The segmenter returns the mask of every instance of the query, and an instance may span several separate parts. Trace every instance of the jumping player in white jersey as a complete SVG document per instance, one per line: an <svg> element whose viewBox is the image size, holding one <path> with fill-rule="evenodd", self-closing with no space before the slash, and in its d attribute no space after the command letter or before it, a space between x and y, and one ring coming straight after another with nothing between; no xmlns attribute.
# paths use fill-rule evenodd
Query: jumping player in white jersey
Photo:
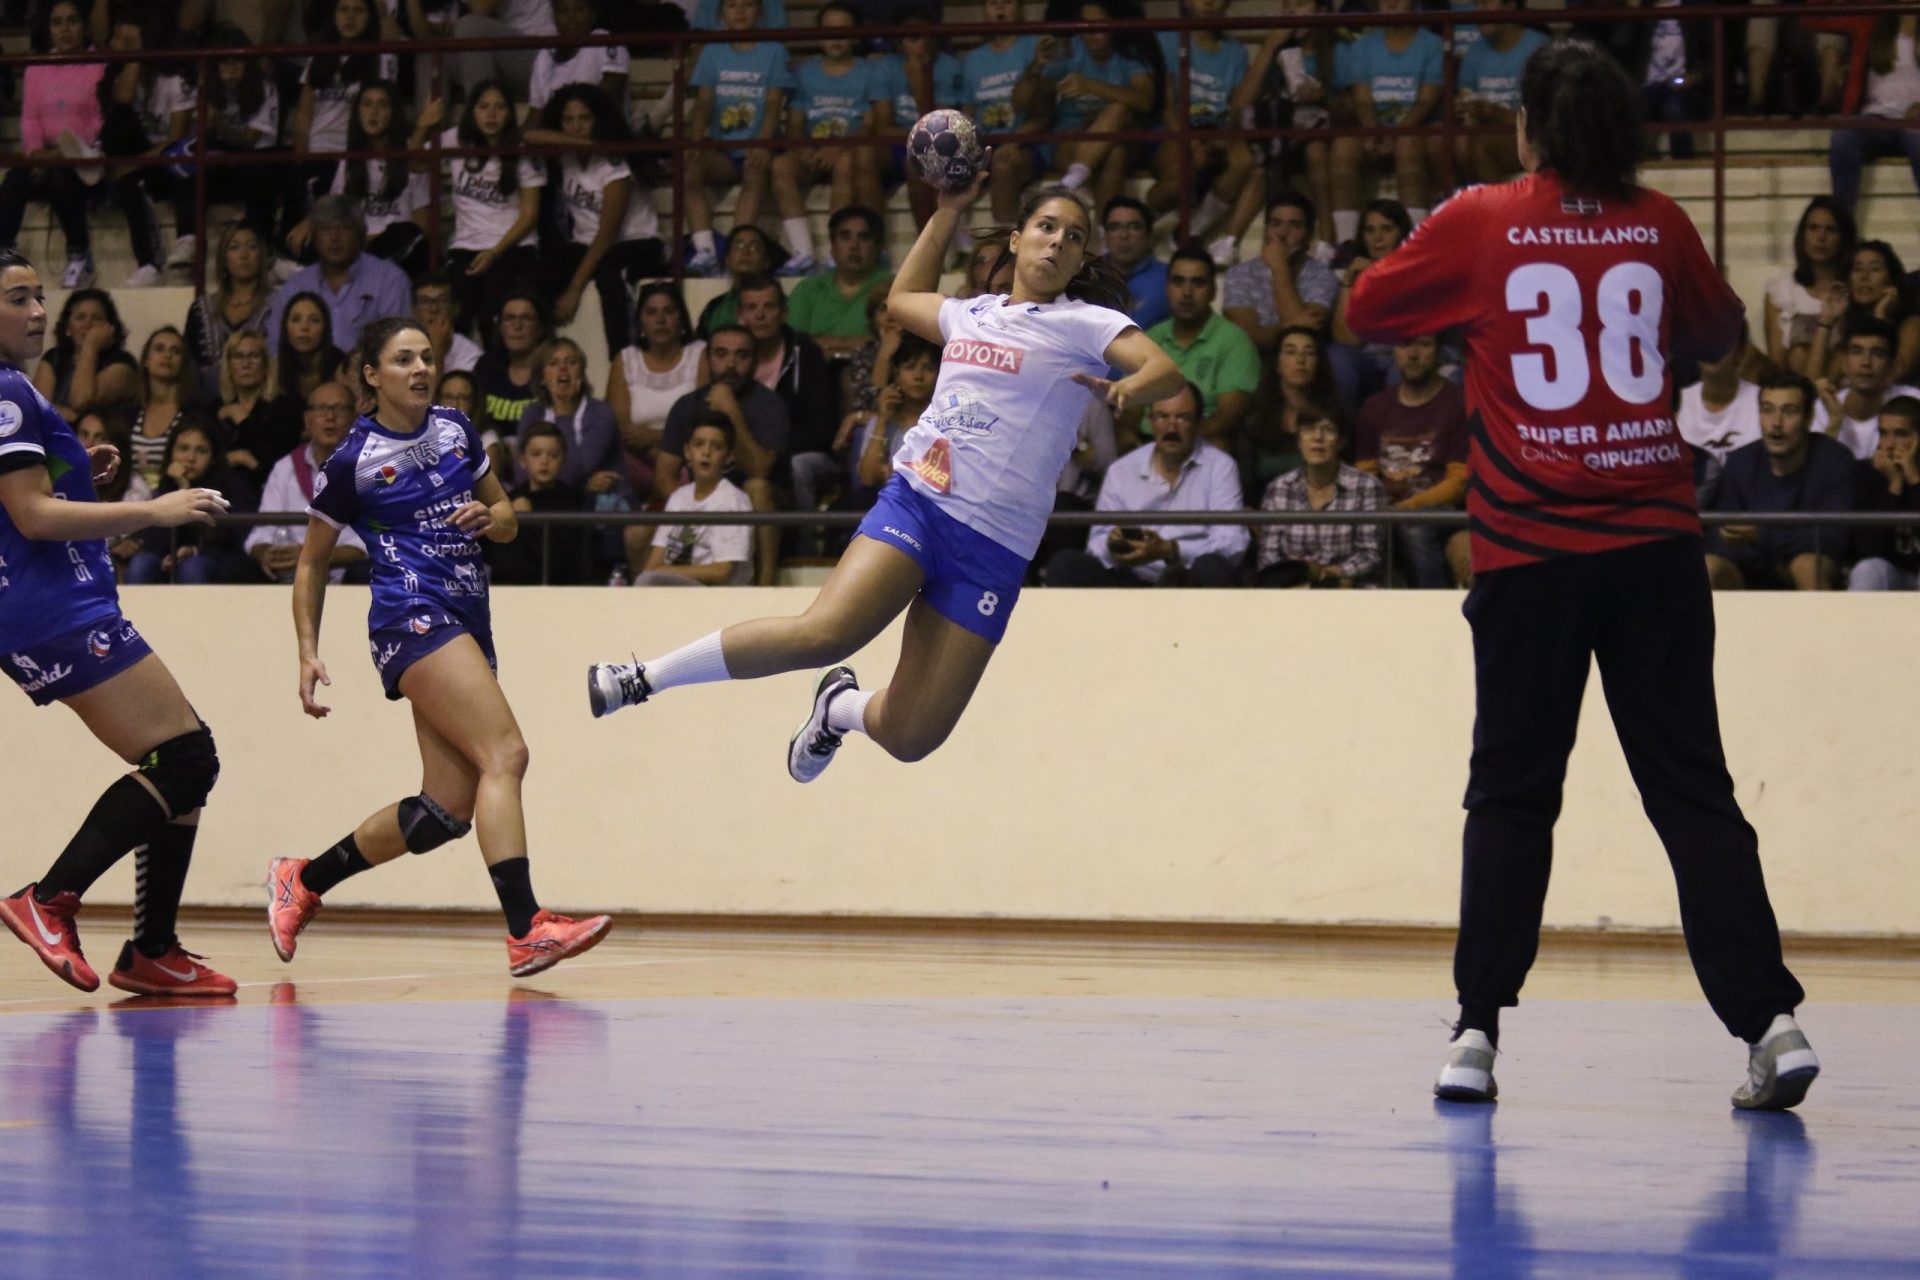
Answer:
<svg viewBox="0 0 1920 1280"><path fill-rule="evenodd" d="M821 592L803 615L739 623L652 661L594 665L588 679L591 708L597 717L678 685L755 678L838 662L872 640L904 609L907 615L901 655L890 686L867 693L843 665L821 674L808 718L789 743L788 768L795 781L810 782L826 768L847 731L864 732L899 761L919 761L944 743L968 703L1003 633L1052 508L1056 479L1071 452L1089 393L1102 396L1117 410L1162 399L1184 385L1176 365L1125 316L1126 286L1107 263L1086 253L1091 217L1071 192L1044 188L1027 197L1007 244L1015 265L1012 293L956 300L937 293L940 267L961 216L986 184L985 171L969 190L943 194L894 281L888 307L907 330L944 346L933 401L894 455L895 473ZM1113 382L1104 376L1115 367L1127 375Z"/></svg>
<svg viewBox="0 0 1920 1280"><path fill-rule="evenodd" d="M134 933L107 980L119 989L143 995L232 997L236 984L180 948L173 931L202 808L220 772L214 741L162 661L121 614L106 540L147 528L209 522L227 503L215 490L188 487L149 501L100 503L92 482L111 480L119 460L112 445L85 446L19 367L40 357L46 328L45 292L31 263L10 247L0 252L0 665L39 707L59 700L74 712L97 739L134 768L108 787L53 865L35 882L0 901L0 919L57 975L84 992L98 989L99 978L82 953L75 920L81 898L98 877L130 851L138 862ZM10 744L8 767L17 768L32 754L26 743Z"/></svg>
<svg viewBox="0 0 1920 1280"><path fill-rule="evenodd" d="M521 788L529 754L495 674L487 578L477 537L509 542L517 532L517 519L474 428L461 412L432 404L436 371L432 342L415 321L393 317L366 326L352 367L377 404L329 458L316 483L293 591L303 710L316 719L330 711L315 701L316 685L330 683L317 647L329 564L339 529L351 525L371 551L370 648L388 699L410 701L424 770L421 792L375 812L333 847L314 859L276 858L269 870L269 921L273 944L282 960L292 960L297 936L320 908L322 895L344 879L408 852L425 853L460 837L477 824L481 851L507 920L509 965L514 976L528 976L595 945L610 927L606 915L578 921L539 908L531 888Z"/></svg>

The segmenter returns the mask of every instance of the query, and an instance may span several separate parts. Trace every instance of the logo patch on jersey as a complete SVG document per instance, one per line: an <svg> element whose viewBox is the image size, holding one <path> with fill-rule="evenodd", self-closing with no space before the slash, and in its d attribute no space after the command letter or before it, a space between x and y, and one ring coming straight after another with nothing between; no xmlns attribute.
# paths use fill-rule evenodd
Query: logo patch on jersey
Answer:
<svg viewBox="0 0 1920 1280"><path fill-rule="evenodd" d="M431 618L425 614L409 619L408 626L411 631L418 635L427 635L431 628Z"/></svg>
<svg viewBox="0 0 1920 1280"><path fill-rule="evenodd" d="M89 633L87 642L90 653L97 659L106 659L111 653L115 637L107 628L98 628Z"/></svg>
<svg viewBox="0 0 1920 1280"><path fill-rule="evenodd" d="M1024 359L1024 350L999 344L970 339L956 338L949 341L944 348L943 359L1010 374L1018 374Z"/></svg>
<svg viewBox="0 0 1920 1280"><path fill-rule="evenodd" d="M23 424L24 419L21 409L13 403L0 401L0 438L9 437L16 433Z"/></svg>
<svg viewBox="0 0 1920 1280"><path fill-rule="evenodd" d="M391 464L385 464L380 467L375 477L377 483L383 485L390 485L396 482L398 476L397 469Z"/></svg>
<svg viewBox="0 0 1920 1280"><path fill-rule="evenodd" d="M952 464L951 447L948 441L943 437L935 440L925 453L908 464L908 468L932 488L941 493L950 493L952 485Z"/></svg>
<svg viewBox="0 0 1920 1280"><path fill-rule="evenodd" d="M1604 206L1599 200L1575 196L1570 194L1562 196L1561 205L1561 212L1572 215L1597 216L1604 213Z"/></svg>

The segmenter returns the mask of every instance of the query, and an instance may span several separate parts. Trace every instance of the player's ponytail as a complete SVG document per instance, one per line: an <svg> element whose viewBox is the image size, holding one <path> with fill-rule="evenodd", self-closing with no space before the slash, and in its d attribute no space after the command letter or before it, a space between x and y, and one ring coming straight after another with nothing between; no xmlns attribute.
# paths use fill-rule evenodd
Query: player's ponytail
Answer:
<svg viewBox="0 0 1920 1280"><path fill-rule="evenodd" d="M1526 136L1540 156L1540 168L1554 170L1568 189L1577 193L1626 200L1636 191L1641 141L1640 97L1621 67L1597 46L1583 39L1555 39L1529 57L1521 77L1521 103L1526 113Z"/></svg>

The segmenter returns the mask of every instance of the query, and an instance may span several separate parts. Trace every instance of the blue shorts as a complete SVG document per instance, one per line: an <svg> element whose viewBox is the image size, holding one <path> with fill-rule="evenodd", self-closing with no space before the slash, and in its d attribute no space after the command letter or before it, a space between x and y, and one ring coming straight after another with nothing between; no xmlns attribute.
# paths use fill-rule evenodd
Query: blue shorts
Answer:
<svg viewBox="0 0 1920 1280"><path fill-rule="evenodd" d="M858 527L859 534L902 551L914 559L926 575L919 593L941 617L997 645L1003 636L1022 587L1028 563L1023 557L947 514L897 474L884 487L877 502Z"/></svg>
<svg viewBox="0 0 1920 1280"><path fill-rule="evenodd" d="M401 625L370 630L370 653L388 699L398 701L404 696L399 687L401 677L408 668L462 634L471 635L478 644L490 667L497 673L497 660L489 627L473 625L443 613L421 613Z"/></svg>
<svg viewBox="0 0 1920 1280"><path fill-rule="evenodd" d="M131 623L118 615L96 626L79 628L4 657L3 666L37 707L95 688L150 655L152 649Z"/></svg>

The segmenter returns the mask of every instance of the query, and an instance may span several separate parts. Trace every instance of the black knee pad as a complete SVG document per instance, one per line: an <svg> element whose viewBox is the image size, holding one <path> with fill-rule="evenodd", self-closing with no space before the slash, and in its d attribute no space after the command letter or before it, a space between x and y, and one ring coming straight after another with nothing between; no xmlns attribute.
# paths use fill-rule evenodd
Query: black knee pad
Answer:
<svg viewBox="0 0 1920 1280"><path fill-rule="evenodd" d="M460 822L425 793L399 801L398 819L405 846L411 853L418 854L429 852L463 836L473 828L471 822Z"/></svg>
<svg viewBox="0 0 1920 1280"><path fill-rule="evenodd" d="M156 789L173 818L181 817L203 806L219 775L219 763L212 734L203 722L198 729L161 743L142 759L137 771Z"/></svg>

